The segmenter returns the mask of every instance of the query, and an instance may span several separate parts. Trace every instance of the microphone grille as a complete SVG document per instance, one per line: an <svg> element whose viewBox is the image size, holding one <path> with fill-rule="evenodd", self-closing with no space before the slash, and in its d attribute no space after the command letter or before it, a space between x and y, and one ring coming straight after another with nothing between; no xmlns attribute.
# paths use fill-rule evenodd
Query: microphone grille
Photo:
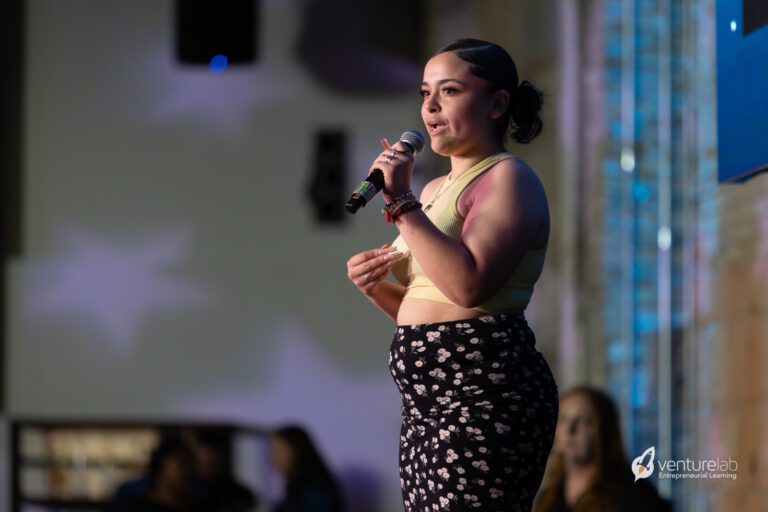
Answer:
<svg viewBox="0 0 768 512"><path fill-rule="evenodd" d="M413 150L413 154L415 155L419 153L423 150L425 141L421 133L415 130L407 130L401 136L399 140L409 145Z"/></svg>

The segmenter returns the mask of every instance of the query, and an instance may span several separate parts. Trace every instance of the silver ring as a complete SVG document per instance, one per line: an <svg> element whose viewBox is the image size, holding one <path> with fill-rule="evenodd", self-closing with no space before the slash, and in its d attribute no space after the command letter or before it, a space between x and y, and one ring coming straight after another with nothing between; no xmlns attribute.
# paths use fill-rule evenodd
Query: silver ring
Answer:
<svg viewBox="0 0 768 512"><path fill-rule="evenodd" d="M368 273L366 273L365 278L366 282L371 282L371 276L370 272Z"/></svg>

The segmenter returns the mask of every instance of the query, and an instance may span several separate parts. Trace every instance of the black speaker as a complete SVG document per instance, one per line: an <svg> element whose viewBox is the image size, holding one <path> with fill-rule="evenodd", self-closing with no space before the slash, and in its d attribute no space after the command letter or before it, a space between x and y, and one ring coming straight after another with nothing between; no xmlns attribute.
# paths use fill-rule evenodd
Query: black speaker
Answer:
<svg viewBox="0 0 768 512"><path fill-rule="evenodd" d="M325 129L317 132L315 139L315 155L312 174L308 189L308 194L312 207L315 220L320 223L327 224L336 224L343 223L346 218L344 207L346 201L345 190L347 170L346 135L343 131L334 129Z"/></svg>
<svg viewBox="0 0 768 512"><path fill-rule="evenodd" d="M218 2L210 0L176 0L176 48L177 58L180 62L190 64L209 64L213 56L225 55L229 63L252 63L257 57L257 31L258 21L256 0L229 0Z"/></svg>

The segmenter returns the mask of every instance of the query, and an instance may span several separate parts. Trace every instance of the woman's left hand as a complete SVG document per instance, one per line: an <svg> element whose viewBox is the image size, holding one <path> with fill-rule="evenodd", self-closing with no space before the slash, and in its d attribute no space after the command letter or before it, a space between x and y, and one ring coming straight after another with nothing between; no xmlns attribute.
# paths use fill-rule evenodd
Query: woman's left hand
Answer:
<svg viewBox="0 0 768 512"><path fill-rule="evenodd" d="M377 158L374 162L369 171L369 175L376 167L382 171L384 178L384 187L383 192L385 200L389 202L395 197L405 194L411 191L410 184L413 166L413 155L409 152L407 147L400 141L393 145L390 145L387 139L382 139L381 144L384 150Z"/></svg>

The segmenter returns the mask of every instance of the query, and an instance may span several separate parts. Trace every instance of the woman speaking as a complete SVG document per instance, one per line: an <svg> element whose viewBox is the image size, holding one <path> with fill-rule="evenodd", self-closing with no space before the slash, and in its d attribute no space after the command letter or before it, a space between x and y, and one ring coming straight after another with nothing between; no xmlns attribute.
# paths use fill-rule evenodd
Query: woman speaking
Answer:
<svg viewBox="0 0 768 512"><path fill-rule="evenodd" d="M450 158L450 172L426 184L418 200L409 188L414 160L401 141L392 146L383 139L383 150L370 169L380 169L384 177L385 220L394 223L400 234L390 246L354 254L347 262L349 279L397 325L389 352L389 369L401 394L403 416L400 439L399 468L405 511L530 511L552 446L558 412L558 392L549 365L535 347L535 338L523 314L543 267L549 234L549 215L545 191L535 172L520 159L504 150L507 133L517 142L528 143L540 133L542 96L528 80L519 83L515 64L505 50L495 44L473 39L460 39L439 50L425 65L421 94L423 98L421 113L434 152ZM390 270L399 284L384 279Z"/></svg>

